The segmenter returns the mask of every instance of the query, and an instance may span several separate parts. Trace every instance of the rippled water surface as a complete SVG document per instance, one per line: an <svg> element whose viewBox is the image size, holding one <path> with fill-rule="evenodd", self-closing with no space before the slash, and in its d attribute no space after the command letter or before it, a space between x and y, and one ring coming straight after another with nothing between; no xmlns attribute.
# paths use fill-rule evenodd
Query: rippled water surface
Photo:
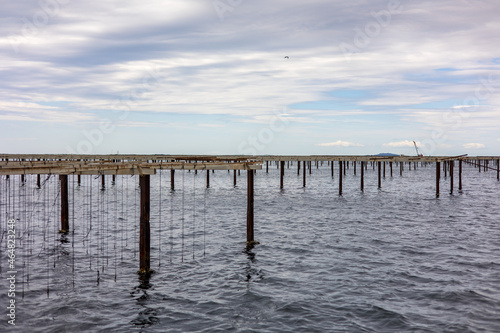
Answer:
<svg viewBox="0 0 500 333"><path fill-rule="evenodd" d="M365 191L360 192L360 174L354 175L351 167L344 178L343 195L339 197L337 168L333 180L327 164L313 168L305 189L294 165L286 170L285 189L280 191L278 170L258 171L255 180L255 238L261 244L246 250L246 172L242 172L233 188L233 172L217 171L211 175L210 189L205 189L206 173L176 172L176 190L170 191L170 173L165 171L151 177L151 265L156 272L147 280L138 277L139 192L137 177L118 176L113 184L109 176L104 192L100 187L100 177L83 176L81 185L70 175L70 224L75 233L59 234L59 197L57 179L52 177L36 190L36 177L28 175L26 184L22 187L18 176L0 180L0 208L2 225L0 303L2 310L0 331L14 330L7 322L8 303L6 221L9 216L16 219L17 244L16 253L16 330L20 332L341 332L500 332L500 185L494 172L481 172L470 166L464 168L463 192L449 193L450 177L441 179L441 197L435 197L435 169L433 165L409 171L407 165L401 178L398 167L391 178L388 170L381 189L377 189L377 172L370 167L366 172Z"/></svg>

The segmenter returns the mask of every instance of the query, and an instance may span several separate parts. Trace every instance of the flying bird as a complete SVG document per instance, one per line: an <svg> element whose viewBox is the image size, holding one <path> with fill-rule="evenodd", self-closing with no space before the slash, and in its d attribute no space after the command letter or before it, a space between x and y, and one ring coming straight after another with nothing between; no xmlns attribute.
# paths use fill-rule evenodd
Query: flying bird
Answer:
<svg viewBox="0 0 500 333"><path fill-rule="evenodd" d="M283 58L288 59L289 59L289 56L286 56Z"/></svg>

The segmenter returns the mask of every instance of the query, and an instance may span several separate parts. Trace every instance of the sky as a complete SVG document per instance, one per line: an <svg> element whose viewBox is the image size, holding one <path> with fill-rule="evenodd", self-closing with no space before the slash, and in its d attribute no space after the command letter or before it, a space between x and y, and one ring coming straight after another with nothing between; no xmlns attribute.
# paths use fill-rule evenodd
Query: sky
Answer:
<svg viewBox="0 0 500 333"><path fill-rule="evenodd" d="M0 1L0 153L160 154L331 155L359 155L385 153L416 155L414 140L423 155L500 155L500 7L497 0L448 0L432 1L410 0L307 0L164 0L160 1L28 0Z"/></svg>

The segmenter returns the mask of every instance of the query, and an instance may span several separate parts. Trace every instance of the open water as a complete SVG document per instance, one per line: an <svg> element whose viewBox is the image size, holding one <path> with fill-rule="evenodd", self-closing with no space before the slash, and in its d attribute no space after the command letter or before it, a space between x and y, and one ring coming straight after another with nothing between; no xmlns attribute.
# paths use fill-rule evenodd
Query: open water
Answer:
<svg viewBox="0 0 500 333"><path fill-rule="evenodd" d="M57 178L42 176L43 187L36 189L36 176L28 176L23 186L18 176L0 179L1 247L0 332L368 332L500 332L500 183L492 171L479 173L477 167L463 167L463 191L449 195L450 177L441 180L441 197L435 198L435 165L409 171L406 164L402 178L397 167L392 178L387 170L381 189L377 189L377 172L369 167L365 175L365 192L360 191L359 164L357 176L350 167L344 179L343 196L338 195L338 167L333 180L327 163L318 169L314 166L304 189L295 165L286 171L285 190L279 190L279 170L258 171L255 178L255 238L261 244L246 250L246 172L241 173L234 188L232 172L218 171L211 175L210 189L205 188L206 172L176 172L176 190L171 192L169 170L151 177L151 266L156 272L147 280L138 277L138 250L139 192L137 176L117 176L114 184L108 176L105 191L100 190L100 177L83 176L81 185L70 175L70 224L74 232L59 235L59 198ZM16 218L16 259L15 326L8 324L8 273L7 218Z"/></svg>

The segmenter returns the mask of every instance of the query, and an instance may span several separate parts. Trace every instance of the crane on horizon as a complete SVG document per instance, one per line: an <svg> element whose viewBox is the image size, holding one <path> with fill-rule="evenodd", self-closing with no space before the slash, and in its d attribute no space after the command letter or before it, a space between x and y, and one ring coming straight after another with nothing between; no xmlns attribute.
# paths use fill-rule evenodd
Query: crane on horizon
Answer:
<svg viewBox="0 0 500 333"><path fill-rule="evenodd" d="M420 154L416 143L417 142L413 141L416 152L418 157L423 157L423 154Z"/></svg>

